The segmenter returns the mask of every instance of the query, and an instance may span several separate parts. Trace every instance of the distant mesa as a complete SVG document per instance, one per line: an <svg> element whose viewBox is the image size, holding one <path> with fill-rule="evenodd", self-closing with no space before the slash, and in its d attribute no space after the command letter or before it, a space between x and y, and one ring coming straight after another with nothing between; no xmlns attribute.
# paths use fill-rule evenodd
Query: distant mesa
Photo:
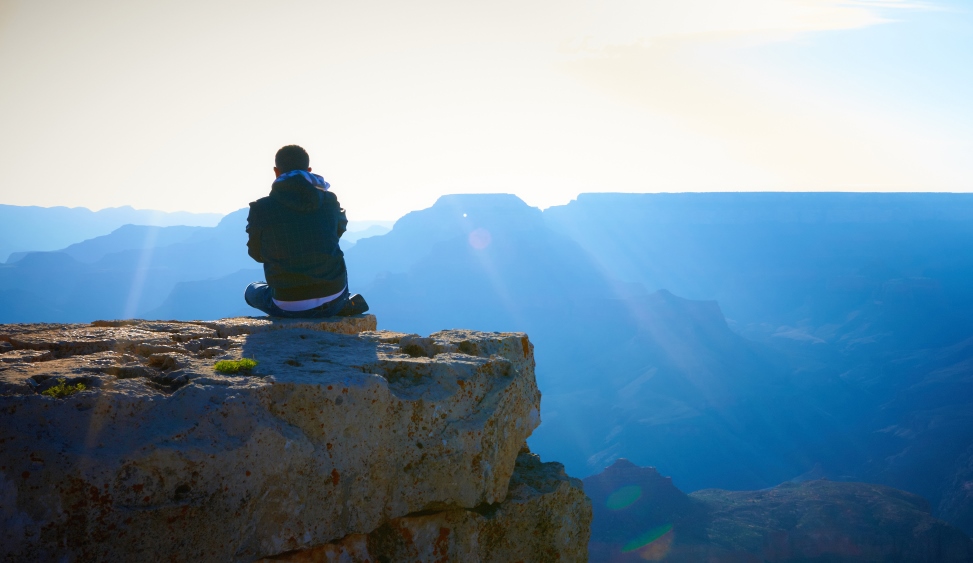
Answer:
<svg viewBox="0 0 973 563"><path fill-rule="evenodd" d="M893 488L870 484L821 480L787 483L763 491L729 491L710 489L685 495L652 467L640 467L622 458L601 473L583 479L586 494L592 499L594 516L589 554L591 562L623 562L663 561L676 563L704 561L759 562L812 561L844 562L901 561L959 562L973 560L973 541L958 529L931 516L928 503L920 497Z"/></svg>

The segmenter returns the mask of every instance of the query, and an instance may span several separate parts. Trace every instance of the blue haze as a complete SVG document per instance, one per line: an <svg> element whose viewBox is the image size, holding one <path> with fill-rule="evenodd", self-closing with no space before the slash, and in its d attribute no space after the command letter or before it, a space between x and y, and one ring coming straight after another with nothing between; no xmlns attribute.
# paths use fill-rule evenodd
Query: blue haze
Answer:
<svg viewBox="0 0 973 563"><path fill-rule="evenodd" d="M968 383L973 351L973 196L960 194L585 194L569 204L540 211L509 195L444 195L433 207L405 215L388 234L360 239L345 248L353 291L365 294L382 328L423 334L446 328L526 331L535 343L543 422L529 443L543 458L560 460L578 477L596 473L619 457L657 467L686 492L702 488L761 489L789 480L825 477L887 484L926 496L939 516L973 532L973 498L965 486L973 477L973 390ZM66 247L63 252L30 254L0 267L0 322L57 321L84 322L105 317L204 318L257 313L241 302L244 285L262 275L245 250L245 209L208 228L126 228L106 238ZM140 236L153 237L159 246L127 244Z"/></svg>
<svg viewBox="0 0 973 563"><path fill-rule="evenodd" d="M139 210L128 207L109 208L94 212L84 208L52 207L26 207L0 204L0 262L7 261L10 254L16 252L56 250L87 239L108 234L126 224L157 226L215 226L221 218L220 214L199 214L184 212L169 213L151 210Z"/></svg>

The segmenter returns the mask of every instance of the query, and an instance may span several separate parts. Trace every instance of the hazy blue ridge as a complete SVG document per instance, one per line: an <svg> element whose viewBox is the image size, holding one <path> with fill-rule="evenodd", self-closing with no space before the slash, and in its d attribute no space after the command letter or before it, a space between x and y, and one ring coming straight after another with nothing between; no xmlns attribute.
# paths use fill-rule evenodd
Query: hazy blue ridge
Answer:
<svg viewBox="0 0 973 563"><path fill-rule="evenodd" d="M83 322L98 318L135 316L149 318L203 318L254 313L241 298L246 283L263 279L262 268L247 255L245 226L248 208L225 215L215 227L123 225L108 234L73 244L56 251L15 253L6 264L0 264L0 322ZM345 238L352 241L388 232L387 222L375 221L350 222ZM222 288L204 295L185 294L184 284ZM250 278L228 290L230 276L241 274Z"/></svg>
<svg viewBox="0 0 973 563"><path fill-rule="evenodd" d="M56 251L69 255L79 261L87 263L94 263L108 254L129 250L145 250L186 241L195 234L204 231L206 227L171 226L165 227L138 225L123 225L109 234L82 241ZM11 264L20 260L32 252L36 251L11 253L6 262Z"/></svg>
<svg viewBox="0 0 973 563"><path fill-rule="evenodd" d="M973 298L966 275L973 270L973 194L807 194L584 194L568 205L549 208L544 214L547 225L581 243L615 279L640 283L650 288L665 288L687 298L716 299L741 331L781 330L780 337L817 339L800 326L787 331L785 325L799 321L819 328L845 319L841 316L869 303L877 306L868 312L900 325L895 337L950 340L971 330L973 318L963 313L973 309ZM951 322L937 326L921 320L942 315L951 316Z"/></svg>
<svg viewBox="0 0 973 563"><path fill-rule="evenodd" d="M247 305L243 299L244 290L250 282L263 280L263 270L259 268L248 268L221 277L195 281L182 281L175 284L165 299L159 306L145 312L144 318L155 319L209 319L260 314Z"/></svg>
<svg viewBox="0 0 973 563"><path fill-rule="evenodd" d="M0 265L0 291L16 290L17 299L0 299L0 322L24 322L39 321L82 322L100 318L116 318L141 316L162 305L168 295L178 283L216 278L244 269L258 267L246 253L245 210L239 210L224 217L217 226L178 232L176 237L166 234L172 227L161 229L157 237L124 241L125 230L100 241L89 241L89 247L83 244L63 252L29 253L12 264ZM84 255L98 258L90 263L81 262L67 253L80 248L92 251ZM130 247L101 255L92 249ZM151 246L152 241L172 242L161 246ZM33 310L46 312L32 315Z"/></svg>
<svg viewBox="0 0 973 563"><path fill-rule="evenodd" d="M17 206L0 204L0 262L6 261L11 253L17 252L57 250L88 239L105 235L126 224L154 226L215 226L223 214L209 213L165 212L150 210L139 210L129 207L108 208L98 211L92 211L84 208Z"/></svg>

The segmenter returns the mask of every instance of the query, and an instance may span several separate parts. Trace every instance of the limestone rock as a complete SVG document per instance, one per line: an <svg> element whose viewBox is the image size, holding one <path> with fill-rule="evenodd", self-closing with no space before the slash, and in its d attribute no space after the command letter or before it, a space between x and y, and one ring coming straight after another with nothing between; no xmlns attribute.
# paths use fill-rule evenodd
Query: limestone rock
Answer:
<svg viewBox="0 0 973 563"><path fill-rule="evenodd" d="M442 331L425 338L384 331L358 331L376 326L371 315L339 320L282 322L263 319L232 319L214 322L111 321L82 325L17 325L0 327L0 339L13 348L0 356L32 350L48 354L0 364L0 560L105 560L244 561L328 543L349 535L371 533L393 518L449 507L475 508L505 501L520 447L539 422L539 393L535 384L533 348L524 334ZM252 371L229 375L215 372L214 361L247 357L259 361ZM58 399L41 393L62 381L69 387L82 382L86 389Z"/></svg>
<svg viewBox="0 0 973 563"><path fill-rule="evenodd" d="M378 561L407 561L428 562L447 561L508 563L513 561L546 562L586 562L592 512L590 500L585 496L580 481L567 476L560 463L541 463L539 457L524 449L519 456L507 497L497 505L482 505L473 509L455 508L419 513L391 520L369 534L352 534L340 541L267 559L265 563L276 561L292 563L362 563Z"/></svg>

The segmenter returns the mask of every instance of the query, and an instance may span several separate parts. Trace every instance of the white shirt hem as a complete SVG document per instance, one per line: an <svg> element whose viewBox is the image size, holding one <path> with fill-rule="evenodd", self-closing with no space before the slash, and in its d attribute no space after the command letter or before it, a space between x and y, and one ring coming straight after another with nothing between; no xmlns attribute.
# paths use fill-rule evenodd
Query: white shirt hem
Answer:
<svg viewBox="0 0 973 563"><path fill-rule="evenodd" d="M345 292L346 288L344 288L336 294L324 297L297 301L279 301L273 298L273 302L282 310L290 312L300 312L310 310L335 300L341 296Z"/></svg>

